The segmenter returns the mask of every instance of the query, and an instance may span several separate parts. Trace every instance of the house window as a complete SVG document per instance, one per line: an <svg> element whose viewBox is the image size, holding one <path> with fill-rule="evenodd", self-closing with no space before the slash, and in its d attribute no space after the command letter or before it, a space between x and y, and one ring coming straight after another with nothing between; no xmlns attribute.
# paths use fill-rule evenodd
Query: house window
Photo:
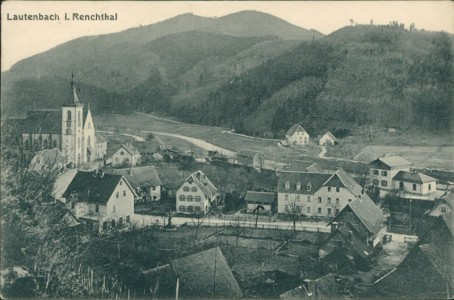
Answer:
<svg viewBox="0 0 454 300"><path fill-rule="evenodd" d="M307 196L307 202L311 202L311 196Z"/></svg>
<svg viewBox="0 0 454 300"><path fill-rule="evenodd" d="M185 196L184 195L180 195L179 198L180 201L185 201Z"/></svg>
<svg viewBox="0 0 454 300"><path fill-rule="evenodd" d="M352 202L352 199L348 199L348 202Z"/></svg>
<svg viewBox="0 0 454 300"><path fill-rule="evenodd" d="M187 209L188 212L193 212L193 206L188 206Z"/></svg>
<svg viewBox="0 0 454 300"><path fill-rule="evenodd" d="M296 184L296 188L297 190L301 190L301 183L299 182Z"/></svg>
<svg viewBox="0 0 454 300"><path fill-rule="evenodd" d="M383 176L387 176L387 171L382 171L381 174Z"/></svg>
<svg viewBox="0 0 454 300"><path fill-rule="evenodd" d="M379 175L379 171L377 170L373 170L373 175Z"/></svg>
<svg viewBox="0 0 454 300"><path fill-rule="evenodd" d="M311 191L311 185L309 182L306 187L307 192L308 191Z"/></svg>
<svg viewBox="0 0 454 300"><path fill-rule="evenodd" d="M400 189L404 189L404 182L399 182L399 187Z"/></svg>
<svg viewBox="0 0 454 300"><path fill-rule="evenodd" d="M53 146L54 148L57 147L57 142L55 139L53 142Z"/></svg>
<svg viewBox="0 0 454 300"><path fill-rule="evenodd" d="M322 197L318 197L318 203L322 203Z"/></svg>
<svg viewBox="0 0 454 300"><path fill-rule="evenodd" d="M386 180L382 180L381 183L382 186L387 186L387 181Z"/></svg>
<svg viewBox="0 0 454 300"><path fill-rule="evenodd" d="M193 197L189 195L188 197L187 195L187 201L192 202L193 201Z"/></svg>
<svg viewBox="0 0 454 300"><path fill-rule="evenodd" d="M339 213L339 209L335 209L335 214L337 215Z"/></svg>
<svg viewBox="0 0 454 300"><path fill-rule="evenodd" d="M340 192L340 188L338 187L336 187L336 192Z"/></svg>
<svg viewBox="0 0 454 300"><path fill-rule="evenodd" d="M414 183L412 187L413 191L417 191L416 190L417 185L415 184Z"/></svg>
<svg viewBox="0 0 454 300"><path fill-rule="evenodd" d="M193 192L197 192L197 188L196 187L192 187L191 190Z"/></svg>
<svg viewBox="0 0 454 300"><path fill-rule="evenodd" d="M428 190L431 191L431 184L428 185Z"/></svg>
<svg viewBox="0 0 454 300"><path fill-rule="evenodd" d="M189 192L190 190L190 188L186 186L184 187L183 188L184 193L185 192Z"/></svg>
<svg viewBox="0 0 454 300"><path fill-rule="evenodd" d="M285 183L285 188L286 190L290 189L290 182L288 181L286 182Z"/></svg>
<svg viewBox="0 0 454 300"><path fill-rule="evenodd" d="M116 211L116 206L114 205L113 204L112 211L113 212L115 213Z"/></svg>
<svg viewBox="0 0 454 300"><path fill-rule="evenodd" d="M285 201L288 201L289 200L289 196L290 195L286 194L285 194L284 198L285 196Z"/></svg>
<svg viewBox="0 0 454 300"><path fill-rule="evenodd" d="M440 212L443 213L447 213L447 208L445 207L440 207Z"/></svg>
<svg viewBox="0 0 454 300"><path fill-rule="evenodd" d="M119 192L116 193L116 198L119 198Z"/></svg>
<svg viewBox="0 0 454 300"><path fill-rule="evenodd" d="M199 206L195 206L195 210L196 212L200 212L201 211L201 207Z"/></svg>
<svg viewBox="0 0 454 300"><path fill-rule="evenodd" d="M195 199L196 202L200 202L201 201L201 197L200 196L196 196Z"/></svg>
<svg viewBox="0 0 454 300"><path fill-rule="evenodd" d="M157 187L153 186L151 187L152 191L155 191L157 189L155 188Z"/></svg>
<svg viewBox="0 0 454 300"><path fill-rule="evenodd" d="M329 216L330 214L331 216L332 210L331 208L327 208L327 212Z"/></svg>
<svg viewBox="0 0 454 300"><path fill-rule="evenodd" d="M125 198L126 194L126 191L123 191L123 195Z"/></svg>
<svg viewBox="0 0 454 300"><path fill-rule="evenodd" d="M124 151L120 151L120 155L124 155Z"/></svg>
<svg viewBox="0 0 454 300"><path fill-rule="evenodd" d="M379 180L374 179L373 181L373 185L378 186L379 184Z"/></svg>
<svg viewBox="0 0 454 300"><path fill-rule="evenodd" d="M111 220L111 227L114 228L115 228L115 220Z"/></svg>
<svg viewBox="0 0 454 300"><path fill-rule="evenodd" d="M311 207L307 207L307 213L311 213Z"/></svg>
<svg viewBox="0 0 454 300"><path fill-rule="evenodd" d="M289 206L287 205L284 206L285 212L289 212Z"/></svg>
<svg viewBox="0 0 454 300"><path fill-rule="evenodd" d="M180 212L185 212L186 210L185 206L180 206L179 209Z"/></svg>
<svg viewBox="0 0 454 300"><path fill-rule="evenodd" d="M95 205L95 212L98 213L99 213L99 205Z"/></svg>
<svg viewBox="0 0 454 300"><path fill-rule="evenodd" d="M327 187L328 192L331 192L331 187Z"/></svg>
<svg viewBox="0 0 454 300"><path fill-rule="evenodd" d="M336 198L336 204L339 204L340 199L338 198Z"/></svg>
<svg viewBox="0 0 454 300"><path fill-rule="evenodd" d="M327 203L330 204L331 202L331 198L329 196L327 199Z"/></svg>
<svg viewBox="0 0 454 300"><path fill-rule="evenodd" d="M119 185L120 183L120 187L122 185L122 181L120 181Z"/></svg>
<svg viewBox="0 0 454 300"><path fill-rule="evenodd" d="M322 208L320 207L318 207L318 213L322 213Z"/></svg>

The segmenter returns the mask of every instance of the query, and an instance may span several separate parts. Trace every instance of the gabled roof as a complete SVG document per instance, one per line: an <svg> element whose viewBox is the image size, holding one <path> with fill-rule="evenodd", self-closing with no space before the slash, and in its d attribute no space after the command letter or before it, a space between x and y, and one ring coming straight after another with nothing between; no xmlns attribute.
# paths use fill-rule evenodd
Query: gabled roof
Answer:
<svg viewBox="0 0 454 300"><path fill-rule="evenodd" d="M133 155L138 155L140 154L137 149L136 149L130 144L122 144L118 149L116 152L117 152L122 148L126 150L130 155L135 156Z"/></svg>
<svg viewBox="0 0 454 300"><path fill-rule="evenodd" d="M371 166L377 167L381 169L388 169L407 167L409 167L413 164L400 156L391 156L387 157L382 157L375 160L370 163Z"/></svg>
<svg viewBox="0 0 454 300"><path fill-rule="evenodd" d="M295 124L287 131L286 136L290 136L294 134L296 132L306 132L306 130L299 124Z"/></svg>
<svg viewBox="0 0 454 300"><path fill-rule="evenodd" d="M191 181L193 182L198 186L207 197L211 197L215 195L217 191L217 189L211 182L205 174L200 170L199 170L186 177L188 178L184 181L187 182Z"/></svg>
<svg viewBox="0 0 454 300"><path fill-rule="evenodd" d="M106 143L107 141L100 133L96 131L95 134L96 139L96 143Z"/></svg>
<svg viewBox="0 0 454 300"><path fill-rule="evenodd" d="M221 298L225 299L242 297L242 293L234 276L220 248L216 247L191 255L178 259L171 260L170 264L175 275L180 278L180 286L181 292L184 296L189 298L196 297L200 299L217 298Z"/></svg>
<svg viewBox="0 0 454 300"><path fill-rule="evenodd" d="M245 201L248 202L257 202L267 204L271 204L275 201L276 195L275 193L271 192L261 192L251 191L247 191L245 198Z"/></svg>
<svg viewBox="0 0 454 300"><path fill-rule="evenodd" d="M363 189L358 183L341 168L339 168L328 181L324 183L324 186L339 187L343 187L348 189L354 196L358 196L362 193ZM366 194L365 195L368 197Z"/></svg>
<svg viewBox="0 0 454 300"><path fill-rule="evenodd" d="M113 193L123 176L121 175L105 174L93 172L88 172L78 171L67 188L62 197L67 199L73 194L77 194L79 199L91 203L101 204L105 205ZM135 194L134 190L127 184L134 194Z"/></svg>
<svg viewBox="0 0 454 300"><path fill-rule="evenodd" d="M333 174L320 173L298 172L282 172L279 177L278 188L278 192L284 193L305 194L314 194ZM286 190L285 186L287 182L290 183L290 188ZM297 183L301 184L300 190L297 189ZM310 190L308 190L308 186L310 186Z"/></svg>
<svg viewBox="0 0 454 300"><path fill-rule="evenodd" d="M371 234L375 234L381 229L383 224L386 220L380 208L374 204L374 203L368 196L366 197L367 194L363 194L360 199L356 199L346 205L333 219L330 223L337 221L344 212L351 210L358 218Z"/></svg>
<svg viewBox="0 0 454 300"><path fill-rule="evenodd" d="M322 173L323 171L323 169L316 163L308 161L296 160L294 160L290 165L289 170L296 171L305 172L318 173Z"/></svg>
<svg viewBox="0 0 454 300"><path fill-rule="evenodd" d="M237 156L241 156L253 158L255 155L260 154L258 155L263 156L265 155L260 152L251 150L243 150L245 149L241 150L237 153Z"/></svg>
<svg viewBox="0 0 454 300"><path fill-rule="evenodd" d="M361 236L354 226L349 222L348 222L344 224L342 224L336 229L344 238L344 239L349 243L345 245L348 245L359 255L364 258L365 258L369 257L372 253L372 249L367 245L361 237ZM351 242L350 239L350 231L352 233Z"/></svg>
<svg viewBox="0 0 454 300"><path fill-rule="evenodd" d="M447 193L439 199L436 200L436 202L435 206L437 206L438 203L444 203L450 207L450 208L454 210L454 193L450 192Z"/></svg>
<svg viewBox="0 0 454 300"><path fill-rule="evenodd" d="M134 167L130 168L118 169L113 170L112 174L123 175L133 187L142 187L157 186L161 186L162 183L156 170L154 166L144 166L140 167Z"/></svg>
<svg viewBox="0 0 454 300"><path fill-rule="evenodd" d="M453 211L446 213L440 216L453 236L454 238L454 211Z"/></svg>
<svg viewBox="0 0 454 300"><path fill-rule="evenodd" d="M41 161L41 163L45 163L49 165L52 165L66 161L66 158L61 151L57 148L54 148L50 149L45 149L40 151L36 153L35 157L31 160L33 161L34 159L39 157Z"/></svg>
<svg viewBox="0 0 454 300"><path fill-rule="evenodd" d="M326 133L322 135L320 139L324 137L324 136L328 136L329 137L334 141L338 141L338 139L329 131L326 132Z"/></svg>
<svg viewBox="0 0 454 300"><path fill-rule="evenodd" d="M438 181L438 180L430 176L424 174L420 172L416 172L400 171L393 177L393 180L406 181L404 182L421 183L419 184L430 182Z"/></svg>
<svg viewBox="0 0 454 300"><path fill-rule="evenodd" d="M31 134L35 133L52 134L62 134L62 114L61 109L46 109L44 110L39 110L29 111L26 117L23 121L22 126L23 133Z"/></svg>

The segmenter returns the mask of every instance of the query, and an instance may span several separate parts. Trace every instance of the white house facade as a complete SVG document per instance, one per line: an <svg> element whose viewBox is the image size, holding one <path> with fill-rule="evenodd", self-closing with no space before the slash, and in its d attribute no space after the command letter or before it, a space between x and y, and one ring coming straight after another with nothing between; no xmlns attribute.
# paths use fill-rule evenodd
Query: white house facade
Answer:
<svg viewBox="0 0 454 300"><path fill-rule="evenodd" d="M176 208L178 213L207 213L211 207L217 206L219 194L217 189L203 172L199 170L188 177L176 192Z"/></svg>
<svg viewBox="0 0 454 300"><path fill-rule="evenodd" d="M287 143L291 146L303 146L308 144L309 142L309 135L306 131L301 125L297 124L295 124L287 131L286 135Z"/></svg>

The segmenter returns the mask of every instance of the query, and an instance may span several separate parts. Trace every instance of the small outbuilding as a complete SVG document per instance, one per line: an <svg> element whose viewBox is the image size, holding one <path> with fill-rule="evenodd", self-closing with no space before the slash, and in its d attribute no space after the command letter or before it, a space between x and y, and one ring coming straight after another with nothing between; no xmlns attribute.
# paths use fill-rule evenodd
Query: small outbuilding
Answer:
<svg viewBox="0 0 454 300"><path fill-rule="evenodd" d="M265 192L247 191L245 198L245 200L247 207L247 212L250 213L254 212L258 206L262 206L263 207L263 211L266 212L270 213L275 209L276 205L276 193L272 192Z"/></svg>
<svg viewBox="0 0 454 300"><path fill-rule="evenodd" d="M328 131L320 137L319 141L319 145L322 146L326 146L330 145L333 146L339 143L338 139L329 131Z"/></svg>

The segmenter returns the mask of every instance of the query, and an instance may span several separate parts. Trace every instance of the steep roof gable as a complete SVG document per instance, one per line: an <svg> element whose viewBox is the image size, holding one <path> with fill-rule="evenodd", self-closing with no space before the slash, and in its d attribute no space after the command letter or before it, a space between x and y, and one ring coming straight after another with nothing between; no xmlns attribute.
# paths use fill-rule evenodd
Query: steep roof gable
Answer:
<svg viewBox="0 0 454 300"><path fill-rule="evenodd" d="M190 175L185 181L186 182L194 182L202 191L207 197L211 197L214 196L217 191L217 189L214 185L204 173L200 170L198 170Z"/></svg>
<svg viewBox="0 0 454 300"><path fill-rule="evenodd" d="M299 124L295 124L287 131L286 136L290 136L294 134L296 132L306 132L306 130Z"/></svg>
<svg viewBox="0 0 454 300"><path fill-rule="evenodd" d="M131 185L135 187L158 186L163 185L156 170L154 166L143 166L141 167L134 167L130 168L118 169L113 170L112 174L123 175L128 181Z"/></svg>
<svg viewBox="0 0 454 300"><path fill-rule="evenodd" d="M382 157L375 160L370 163L370 165L384 169L391 169L401 167L409 167L413 164L407 160L400 156L391 156L387 157Z"/></svg>
<svg viewBox="0 0 454 300"><path fill-rule="evenodd" d="M126 151L131 155L134 156L134 155L138 155L140 153L130 144L122 144L118 149L116 152L117 152L122 148Z"/></svg>
<svg viewBox="0 0 454 300"><path fill-rule="evenodd" d="M172 269L176 276L180 278L182 292L187 297L196 297L205 299L212 298L238 298L242 297L242 293L234 276L220 248L216 247L191 255L179 259L175 259L170 262Z"/></svg>
<svg viewBox="0 0 454 300"><path fill-rule="evenodd" d="M77 194L82 201L106 205L107 203L123 176L121 175L105 174L93 172L88 172L78 171L67 188L62 197L66 199L73 194ZM130 186L125 179L126 184L135 195L134 190Z"/></svg>
<svg viewBox="0 0 454 300"><path fill-rule="evenodd" d="M323 138L325 136L329 137L334 141L338 141L338 139L329 131L328 131L324 134L323 134L321 138Z"/></svg>
<svg viewBox="0 0 454 300"><path fill-rule="evenodd" d="M357 196L361 194L363 189L358 183L341 168L339 168L328 181L324 183L324 186L338 187L342 187L346 188L355 196Z"/></svg>
<svg viewBox="0 0 454 300"><path fill-rule="evenodd" d="M430 176L424 174L420 172L399 171L393 178L393 180L406 181L404 182L421 183L419 184L430 182L438 181L438 180Z"/></svg>

